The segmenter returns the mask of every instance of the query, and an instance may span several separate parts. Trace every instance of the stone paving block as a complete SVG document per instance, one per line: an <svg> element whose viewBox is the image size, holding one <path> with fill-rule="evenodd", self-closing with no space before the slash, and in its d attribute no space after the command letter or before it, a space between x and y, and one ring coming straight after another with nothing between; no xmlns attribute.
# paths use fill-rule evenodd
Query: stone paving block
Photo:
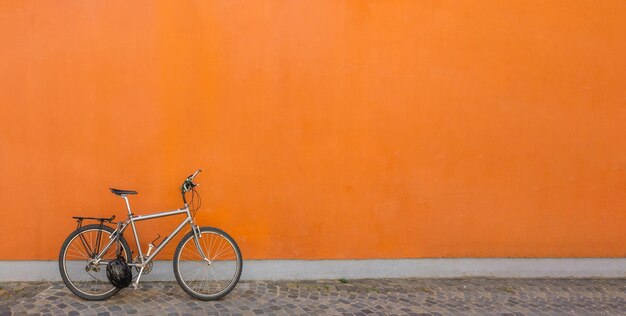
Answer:
<svg viewBox="0 0 626 316"><path fill-rule="evenodd" d="M471 278L467 279L400 279L350 280L274 281L241 282L231 293L220 301L206 302L195 300L184 293L174 282L143 282L138 290L126 289L105 302L89 302L76 297L62 283L26 282L0 283L0 315L52 314L79 315L141 315L145 314L166 315L388 315L553 315L557 314L616 315L626 314L626 279L503 279Z"/></svg>

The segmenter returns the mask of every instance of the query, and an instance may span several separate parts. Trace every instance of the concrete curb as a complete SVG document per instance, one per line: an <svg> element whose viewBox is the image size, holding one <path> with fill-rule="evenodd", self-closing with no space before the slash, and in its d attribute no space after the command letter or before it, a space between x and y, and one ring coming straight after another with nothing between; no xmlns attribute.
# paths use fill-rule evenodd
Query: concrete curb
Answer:
<svg viewBox="0 0 626 316"><path fill-rule="evenodd" d="M607 278L626 277L626 258L545 258L523 259L497 258L457 258L453 259L379 259L357 260L245 260L242 279L246 280L325 279L346 278L350 279L369 278L411 278L499 277L514 278L534 278L538 277L559 278L579 278L598 277ZM61 281L57 261L0 261L0 281ZM157 261L152 272L141 279L145 280L174 280L171 261Z"/></svg>

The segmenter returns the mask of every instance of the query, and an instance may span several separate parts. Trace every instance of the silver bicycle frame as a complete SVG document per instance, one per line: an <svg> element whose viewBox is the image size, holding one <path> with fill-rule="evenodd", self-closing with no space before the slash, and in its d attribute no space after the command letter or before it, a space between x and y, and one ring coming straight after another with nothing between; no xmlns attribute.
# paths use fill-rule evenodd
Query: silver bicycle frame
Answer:
<svg viewBox="0 0 626 316"><path fill-rule="evenodd" d="M123 233L130 223L132 229L138 252L139 263L129 263L129 266L141 267L141 269L134 286L138 283L143 270L174 237L188 224L189 224L194 234L194 242L196 247L205 261L210 262L200 246L198 238L202 238L198 227L194 222L189 209L187 205L183 208L175 210L155 213L144 215L133 215L128 200L127 195L124 194L119 196L125 200L128 212L128 219L121 224L109 237L109 241L94 260L100 265L105 265L109 262L99 260L119 238ZM170 216L184 214L188 215L177 228L161 242L154 252L150 254L145 260L140 243L137 231L135 227L135 222Z"/></svg>

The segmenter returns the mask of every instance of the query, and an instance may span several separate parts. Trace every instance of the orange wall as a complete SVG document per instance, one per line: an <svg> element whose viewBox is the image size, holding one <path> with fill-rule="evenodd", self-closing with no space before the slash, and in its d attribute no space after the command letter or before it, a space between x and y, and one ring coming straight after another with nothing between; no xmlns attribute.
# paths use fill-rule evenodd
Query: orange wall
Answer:
<svg viewBox="0 0 626 316"><path fill-rule="evenodd" d="M570 257L625 256L626 250L626 1L333 1L218 1L1 1L0 8L0 259L55 259L62 242L75 226L70 215L124 215L123 202L108 192L109 185L141 192L130 200L140 213L181 207L177 189L184 177L198 167L206 170L198 178L204 203L198 222L224 228L238 240L246 258ZM178 224L173 217L158 224L139 225L146 242Z"/></svg>

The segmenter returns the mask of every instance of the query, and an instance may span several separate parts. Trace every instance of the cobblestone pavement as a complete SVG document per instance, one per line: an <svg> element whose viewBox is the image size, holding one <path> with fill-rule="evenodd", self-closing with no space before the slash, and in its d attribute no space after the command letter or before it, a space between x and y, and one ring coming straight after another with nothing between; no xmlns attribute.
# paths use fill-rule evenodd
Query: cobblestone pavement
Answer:
<svg viewBox="0 0 626 316"><path fill-rule="evenodd" d="M608 315L626 314L626 279L504 279L469 278L465 279L387 279L363 280L275 281L240 282L234 291L220 301L204 302L192 299L173 282L144 282L138 290L126 289L105 302L89 302L76 297L61 283L0 283L0 315L17 314L119 315L123 314L192 315L220 314L227 315L288 314L313 315L456 315L460 314L481 315L554 315L563 314Z"/></svg>

